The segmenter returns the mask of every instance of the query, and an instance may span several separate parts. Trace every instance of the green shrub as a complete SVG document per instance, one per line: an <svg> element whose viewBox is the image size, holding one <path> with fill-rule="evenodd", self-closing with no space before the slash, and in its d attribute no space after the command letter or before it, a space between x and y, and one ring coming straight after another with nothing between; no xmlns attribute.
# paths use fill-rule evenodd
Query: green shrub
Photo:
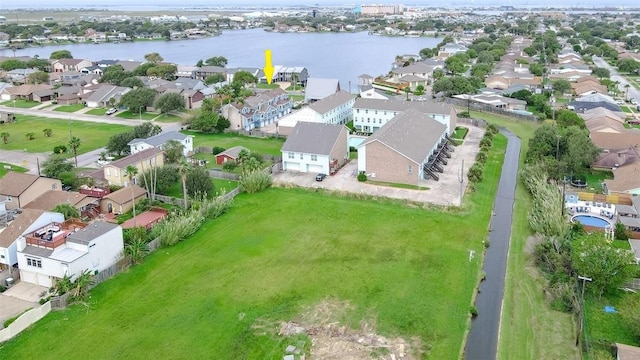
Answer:
<svg viewBox="0 0 640 360"><path fill-rule="evenodd" d="M475 160L480 163L483 164L487 162L488 156L486 152L485 151L481 151L477 153Z"/></svg>
<svg viewBox="0 0 640 360"><path fill-rule="evenodd" d="M263 190L271 186L272 182L271 176L261 171L254 171L245 175L240 179L239 184L240 190L244 192L251 193L255 193Z"/></svg>
<svg viewBox="0 0 640 360"><path fill-rule="evenodd" d="M219 154L220 153L225 151L226 149L222 147L221 147L216 146L212 148L212 154L215 155Z"/></svg>
<svg viewBox="0 0 640 360"><path fill-rule="evenodd" d="M480 142L480 144L479 144L481 149L487 149L491 148L492 144L492 140L490 138L484 137L483 137Z"/></svg>
<svg viewBox="0 0 640 360"><path fill-rule="evenodd" d="M482 181L483 177L483 168L481 164L477 163L475 163L469 170L467 175L470 182L473 183L478 183Z"/></svg>
<svg viewBox="0 0 640 360"><path fill-rule="evenodd" d="M472 318L473 318L477 317L478 313L478 311L476 307L474 306L470 306L469 311L470 315L471 313Z"/></svg>
<svg viewBox="0 0 640 360"><path fill-rule="evenodd" d="M227 172L231 172L237 168L238 166L237 162L233 161L228 161L223 164L223 170Z"/></svg>
<svg viewBox="0 0 640 360"><path fill-rule="evenodd" d="M365 173L366 172L360 172L357 177L357 179L359 182L363 182L367 181L367 177Z"/></svg>
<svg viewBox="0 0 640 360"><path fill-rule="evenodd" d="M67 151L67 147L64 145L58 145L53 148L53 153L60 154L66 153Z"/></svg>
<svg viewBox="0 0 640 360"><path fill-rule="evenodd" d="M457 117L462 118L469 118L471 117L470 112L466 111L464 111L462 112L457 114Z"/></svg>
<svg viewBox="0 0 640 360"><path fill-rule="evenodd" d="M492 135L498 134L499 133L499 129L497 125L493 124L489 124L487 127L486 131L492 133Z"/></svg>

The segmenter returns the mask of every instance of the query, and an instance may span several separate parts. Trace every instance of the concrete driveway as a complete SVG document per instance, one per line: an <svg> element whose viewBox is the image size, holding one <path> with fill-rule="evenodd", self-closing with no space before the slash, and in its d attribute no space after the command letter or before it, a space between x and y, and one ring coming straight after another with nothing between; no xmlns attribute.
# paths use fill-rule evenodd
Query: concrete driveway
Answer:
<svg viewBox="0 0 640 360"><path fill-rule="evenodd" d="M20 314L26 310L32 308L39 306L39 304L22 300L10 296L4 295L3 292L0 296L0 329L2 329L4 321Z"/></svg>
<svg viewBox="0 0 640 360"><path fill-rule="evenodd" d="M430 180L423 180L420 185L430 188L426 190L415 190L376 185L367 182L363 183L357 181L357 160L351 160L333 176L329 176L320 182L314 180L316 173L282 172L273 175L274 186L288 186L293 185L310 188L322 188L332 191L336 191L397 199L448 206L460 206L460 189L459 174L464 159L463 193L467 185L466 172L474 163L478 148L479 141L484 133L483 129L464 124L469 130L464 143L456 148L444 169L444 173L440 174L440 181Z"/></svg>
<svg viewBox="0 0 640 360"><path fill-rule="evenodd" d="M12 297L20 300L29 302L38 303L41 298L45 296L48 292L48 288L25 282L20 281L4 292L3 295Z"/></svg>

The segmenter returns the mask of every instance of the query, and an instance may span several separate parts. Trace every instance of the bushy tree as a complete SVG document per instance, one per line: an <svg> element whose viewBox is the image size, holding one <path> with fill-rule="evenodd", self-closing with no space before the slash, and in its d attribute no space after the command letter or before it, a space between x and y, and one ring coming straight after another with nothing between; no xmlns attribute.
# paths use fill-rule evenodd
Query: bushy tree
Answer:
<svg viewBox="0 0 640 360"><path fill-rule="evenodd" d="M636 263L633 254L628 250L612 247L605 238L603 233L597 232L596 233L586 234L574 240L572 248L572 264L577 274L593 279L586 288L600 297L604 292L612 291L618 288L629 278L632 273L632 264Z"/></svg>
<svg viewBox="0 0 640 360"><path fill-rule="evenodd" d="M169 140L163 147L164 152L166 160L169 164L178 164L183 155L184 148L183 144L176 140Z"/></svg>
<svg viewBox="0 0 640 360"><path fill-rule="evenodd" d="M162 113L168 113L171 111L179 111L184 110L185 106L185 100L180 94L176 93L166 93L157 98L155 102L154 107Z"/></svg>
<svg viewBox="0 0 640 360"><path fill-rule="evenodd" d="M156 91L152 89L148 88L139 88L131 90L122 96L120 101L120 105L128 108L130 112L137 114L146 111L146 108L153 105L153 102L156 95Z"/></svg>
<svg viewBox="0 0 640 360"><path fill-rule="evenodd" d="M576 126L582 128L586 127L583 119L579 115L572 111L562 109L556 112L556 121L558 126L563 127Z"/></svg>
<svg viewBox="0 0 640 360"><path fill-rule="evenodd" d="M52 154L48 159L41 164L41 171L44 176L51 178L59 178L61 173L71 171L73 168L73 164L67 159L65 155L59 154Z"/></svg>
<svg viewBox="0 0 640 360"><path fill-rule="evenodd" d="M172 165L165 165L162 166L145 169L138 176L138 183L146 189L148 193L157 193L166 195L169 189L180 179L180 175L176 166Z"/></svg>
<svg viewBox="0 0 640 360"><path fill-rule="evenodd" d="M192 197L208 195L209 196L213 195L214 187L210 176L207 170L200 168L196 168L188 170L186 177L186 185L188 194Z"/></svg>
<svg viewBox="0 0 640 360"><path fill-rule="evenodd" d="M149 53L144 56L145 60L151 63L155 63L153 64L160 62L164 60L163 57L156 52L152 53Z"/></svg>
<svg viewBox="0 0 640 360"><path fill-rule="evenodd" d="M79 219L80 217L80 212L72 205L68 203L57 204L53 209L53 212L55 212L63 214L65 220L74 218Z"/></svg>
<svg viewBox="0 0 640 360"><path fill-rule="evenodd" d="M205 60L206 65L211 66L215 66L224 67L227 65L228 61L225 57L221 56L215 56Z"/></svg>
<svg viewBox="0 0 640 360"><path fill-rule="evenodd" d="M249 84L255 83L257 82L257 78L253 75L250 73L246 71L239 71L234 74L233 78L233 82L237 82L243 85L243 86Z"/></svg>
<svg viewBox="0 0 640 360"><path fill-rule="evenodd" d="M552 86L554 90L555 91L561 94L567 93L571 88L571 83L567 80L562 79L558 79L553 82Z"/></svg>
<svg viewBox="0 0 640 360"><path fill-rule="evenodd" d="M632 73L637 72L640 67L640 62L637 61L631 58L626 58L618 61L618 68L620 72L627 73Z"/></svg>
<svg viewBox="0 0 640 360"><path fill-rule="evenodd" d="M37 72L32 73L27 76L27 83L30 84L48 84L49 82L49 75L45 72L41 71L37 71Z"/></svg>
<svg viewBox="0 0 640 360"><path fill-rule="evenodd" d="M610 77L610 72L609 70L605 68L595 67L592 71L592 75L593 75L599 78L599 79L608 78Z"/></svg>
<svg viewBox="0 0 640 360"><path fill-rule="evenodd" d="M63 59L65 58L72 59L73 57L69 50L58 50L51 53L49 58L52 59Z"/></svg>
<svg viewBox="0 0 640 360"><path fill-rule="evenodd" d="M224 82L226 79L225 75L220 73L216 73L211 75L210 75L205 78L205 84L208 85Z"/></svg>

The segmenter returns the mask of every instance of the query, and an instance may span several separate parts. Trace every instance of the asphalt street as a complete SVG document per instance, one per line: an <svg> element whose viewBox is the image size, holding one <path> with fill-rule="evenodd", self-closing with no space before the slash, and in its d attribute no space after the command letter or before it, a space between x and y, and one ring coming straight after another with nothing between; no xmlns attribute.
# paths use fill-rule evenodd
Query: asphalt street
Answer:
<svg viewBox="0 0 640 360"><path fill-rule="evenodd" d="M503 129L500 131L508 138L508 143L497 193L494 205L493 214L489 229L489 239L490 245L486 253L483 269L486 275L486 280L481 283L475 305L478 311L478 316L473 320L465 348L465 360L483 360L496 359L501 317L501 311L503 299L507 260L511 236L512 218L514 206L521 142L519 138L507 130Z"/></svg>
<svg viewBox="0 0 640 360"><path fill-rule="evenodd" d="M615 81L619 81L619 89L623 95L626 95L627 90L624 86L628 84L631 86L628 89L628 99L634 98L640 101L640 92L622 76L618 72L616 68L610 65L604 60L594 55L592 58L595 65L599 67L608 69L610 72L610 79L615 82Z"/></svg>

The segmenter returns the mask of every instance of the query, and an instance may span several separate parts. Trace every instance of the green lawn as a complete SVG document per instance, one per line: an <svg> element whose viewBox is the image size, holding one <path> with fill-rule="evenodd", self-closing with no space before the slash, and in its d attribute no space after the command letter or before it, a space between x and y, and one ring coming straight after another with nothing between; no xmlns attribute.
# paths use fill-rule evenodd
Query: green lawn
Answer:
<svg viewBox="0 0 640 360"><path fill-rule="evenodd" d="M11 170L12 171L19 172L23 173L28 171L28 169L18 166L11 164L0 162L0 178L7 174L7 172ZM4 168L6 167L10 167L10 169L8 168Z"/></svg>
<svg viewBox="0 0 640 360"><path fill-rule="evenodd" d="M590 172L583 174L578 175L583 178L586 178L587 186L588 187L583 190L589 192L593 192L602 194L603 191L602 184L606 179L613 179L613 174L611 171L599 170L591 170Z"/></svg>
<svg viewBox="0 0 640 360"><path fill-rule="evenodd" d="M608 313L604 311L605 306L613 306L618 311L626 311L621 307L623 296L632 296L630 295L621 293L607 296L604 296L600 299L587 291L585 298L585 312L586 316L585 320L586 338L589 344L589 349L592 350L598 349L607 350L609 344L616 342L634 346L640 346L640 342L638 338L626 325L619 312L615 313ZM587 282L587 290L589 285Z"/></svg>
<svg viewBox="0 0 640 360"><path fill-rule="evenodd" d="M41 104L41 103L33 101L23 100L14 100L10 100L2 103L2 105L4 105L8 107L23 108L30 108Z"/></svg>
<svg viewBox="0 0 640 360"><path fill-rule="evenodd" d="M249 149L250 151L262 154L281 155L280 149L284 143L284 139L270 138L261 138L238 135L233 133L215 134L204 134L199 132L187 131L182 131L183 133L195 136L194 141L194 147L202 146L207 147L222 147L226 149L240 145Z"/></svg>
<svg viewBox="0 0 640 360"><path fill-rule="evenodd" d="M86 112L86 114L95 115L101 116L106 114L107 108L94 108L96 109L92 109Z"/></svg>
<svg viewBox="0 0 640 360"><path fill-rule="evenodd" d="M85 108L84 104L72 104L70 105L65 105L59 106L54 109L54 111L65 112L71 113L74 112L81 110Z"/></svg>
<svg viewBox="0 0 640 360"><path fill-rule="evenodd" d="M156 117L152 119L157 122L168 123L182 122L180 121L184 120L179 116L171 114L161 114L160 116L156 115Z"/></svg>
<svg viewBox="0 0 640 360"><path fill-rule="evenodd" d="M459 126L458 125L455 129L454 133L452 134L452 138L457 139L464 139L469 131L467 127Z"/></svg>
<svg viewBox="0 0 640 360"><path fill-rule="evenodd" d="M0 141L0 150L21 150L25 149L29 152L51 152L56 145L64 144L65 146L69 141L69 131L71 130L73 136L80 138L81 142L79 153L84 153L105 146L110 136L130 130L129 126L77 121L72 121L31 116L16 114L17 121L0 125L0 132L5 132L9 133L8 143L5 144ZM45 137L43 131L46 127L52 129L52 137ZM24 135L32 131L35 135L35 139L28 141Z"/></svg>
<svg viewBox="0 0 640 360"><path fill-rule="evenodd" d="M285 347L298 339L288 341L276 335L280 321L295 320L310 307L329 299L347 301L350 305L338 320L343 324L359 329L363 320L375 322L375 332L387 336L418 337L422 343L420 349L434 359L458 359L470 321L469 308L479 277L481 261L468 262L468 250L482 251L501 167L506 140L497 136L485 169L485 180L475 193L467 194L464 208L449 210L406 205L394 200L361 200L301 189L270 189L262 193L238 196L229 212L216 220L209 221L190 239L152 254L141 264L96 287L87 306L74 306L64 311L55 311L16 338L0 346L0 358L27 358L38 352L49 358L136 359L151 358L282 359ZM50 334L62 334L71 339L82 338L82 347L73 341L62 341Z"/></svg>
<svg viewBox="0 0 640 360"><path fill-rule="evenodd" d="M265 83L259 83L255 85L257 89L274 89L279 88L280 85L277 83L273 83L269 84Z"/></svg>
<svg viewBox="0 0 640 360"><path fill-rule="evenodd" d="M289 97L292 101L297 102L299 101L303 101L305 97L304 95L289 95Z"/></svg>
<svg viewBox="0 0 640 360"><path fill-rule="evenodd" d="M130 119L134 119L151 120L158 116L160 114L156 113L151 113L145 112L141 114L133 113L131 111L127 110L126 111L118 112L115 116L119 118Z"/></svg>
<svg viewBox="0 0 640 360"><path fill-rule="evenodd" d="M545 280L538 272L527 249L527 240L531 234L528 219L528 213L531 206L531 199L529 194L521 183L518 182L513 221L512 236L508 261L498 353L498 359L550 359L579 359L579 353L573 344L575 332L573 320L570 315L551 310L546 302L543 290ZM532 137L538 123L514 119L497 115L472 111L472 117L484 119L501 127L507 127L522 139L522 144L520 160L522 165L528 146L528 139Z"/></svg>

